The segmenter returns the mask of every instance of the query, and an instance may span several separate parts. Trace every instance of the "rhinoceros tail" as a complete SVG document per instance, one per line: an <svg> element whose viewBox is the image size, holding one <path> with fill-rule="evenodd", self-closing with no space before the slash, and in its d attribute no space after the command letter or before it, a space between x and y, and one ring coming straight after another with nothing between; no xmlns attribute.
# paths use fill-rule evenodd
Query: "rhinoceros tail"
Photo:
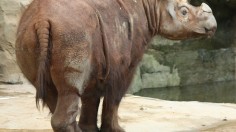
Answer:
<svg viewBox="0 0 236 132"><path fill-rule="evenodd" d="M50 59L52 46L50 36L50 25L49 21L45 20L42 20L35 24L35 28L37 36L38 45L38 69L37 73L36 97L36 105L38 109L39 107L39 102L41 99L44 107L46 103L46 88L49 88L50 84L52 83L50 73L50 69L49 71L50 65Z"/></svg>

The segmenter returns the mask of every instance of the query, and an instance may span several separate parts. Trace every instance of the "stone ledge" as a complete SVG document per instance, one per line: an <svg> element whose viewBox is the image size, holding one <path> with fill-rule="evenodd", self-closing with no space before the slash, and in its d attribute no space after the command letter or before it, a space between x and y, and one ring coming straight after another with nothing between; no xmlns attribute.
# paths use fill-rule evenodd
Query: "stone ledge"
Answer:
<svg viewBox="0 0 236 132"><path fill-rule="evenodd" d="M236 127L231 123L236 121L236 104L213 103L191 102L186 102L168 101L150 98L135 96L127 95L123 100L119 111L120 115L120 122L122 127L128 132L154 132L159 131L163 132L184 131L201 131L205 130L210 131L214 131L217 129L221 130L224 129L230 130ZM44 131L51 131L50 120L50 116L47 109L40 111L36 110L34 95L35 97L35 92L34 88L30 85L0 85L0 102L1 106L0 113L0 131L25 131L37 132ZM227 124L229 124L231 128L226 128ZM98 120L100 120L100 113Z"/></svg>

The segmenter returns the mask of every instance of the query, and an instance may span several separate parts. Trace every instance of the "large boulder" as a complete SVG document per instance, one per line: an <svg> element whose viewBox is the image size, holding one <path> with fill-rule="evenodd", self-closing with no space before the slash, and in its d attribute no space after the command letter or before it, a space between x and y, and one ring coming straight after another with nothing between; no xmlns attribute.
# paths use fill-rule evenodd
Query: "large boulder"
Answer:
<svg viewBox="0 0 236 132"><path fill-rule="evenodd" d="M162 65L151 55L145 54L141 63L140 69L142 74L141 73L142 83L142 88L151 88L166 87L175 86L179 86L180 82L180 79L178 74L178 70L173 67L173 68L163 65Z"/></svg>

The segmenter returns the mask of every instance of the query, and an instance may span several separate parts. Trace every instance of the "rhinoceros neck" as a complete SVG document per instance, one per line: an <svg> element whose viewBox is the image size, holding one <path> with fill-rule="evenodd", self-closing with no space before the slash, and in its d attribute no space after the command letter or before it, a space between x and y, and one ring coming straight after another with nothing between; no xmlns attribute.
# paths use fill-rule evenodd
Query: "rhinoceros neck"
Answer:
<svg viewBox="0 0 236 132"><path fill-rule="evenodd" d="M115 0L122 6L127 7L127 10L131 12L128 13L132 15L130 16L134 18L134 21L139 21L139 23L146 24L147 26L146 28L148 29L150 34L153 36L157 34L158 34L159 27L160 23L160 9L163 3L164 3L163 0ZM145 28L144 30L146 30Z"/></svg>
<svg viewBox="0 0 236 132"><path fill-rule="evenodd" d="M145 13L148 23L148 27L152 34L153 35L159 34L158 33L158 32L160 24L160 9L163 2L162 1L164 0L141 0L142 2L142 3Z"/></svg>

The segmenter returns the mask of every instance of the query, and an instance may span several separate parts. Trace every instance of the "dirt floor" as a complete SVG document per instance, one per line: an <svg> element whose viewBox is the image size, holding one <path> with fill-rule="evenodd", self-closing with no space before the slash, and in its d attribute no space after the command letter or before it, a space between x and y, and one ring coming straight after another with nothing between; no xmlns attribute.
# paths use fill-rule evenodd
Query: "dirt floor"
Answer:
<svg viewBox="0 0 236 132"><path fill-rule="evenodd" d="M195 131L224 132L236 132L236 104L212 103L188 102L168 101L141 97L128 95L123 99L120 110L119 108L120 122L121 126L128 132L156 132ZM35 91L33 87L27 83L23 85L0 85L0 132L47 132L51 131L50 120L51 116L46 108L42 110L37 110L35 103ZM101 111L99 113L98 121L100 121ZM97 123L100 125L100 122Z"/></svg>

